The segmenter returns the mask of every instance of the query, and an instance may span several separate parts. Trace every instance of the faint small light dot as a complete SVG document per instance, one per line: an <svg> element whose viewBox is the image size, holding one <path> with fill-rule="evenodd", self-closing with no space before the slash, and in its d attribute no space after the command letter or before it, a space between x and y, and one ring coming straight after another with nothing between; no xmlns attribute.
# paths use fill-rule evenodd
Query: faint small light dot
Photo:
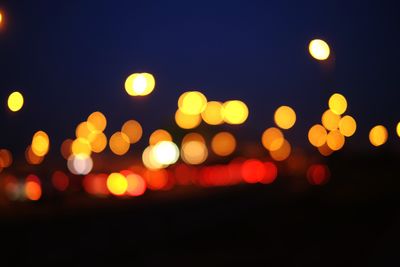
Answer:
<svg viewBox="0 0 400 267"><path fill-rule="evenodd" d="M317 124L313 126L309 129L308 136L309 141L313 146L318 147L319 147L325 144L327 139L327 132L325 128L321 125L319 124Z"/></svg>
<svg viewBox="0 0 400 267"><path fill-rule="evenodd" d="M356 122L354 118L348 115L347 115L342 118L341 119L339 123L339 129L342 134L346 137L350 137L356 132L357 126Z"/></svg>
<svg viewBox="0 0 400 267"><path fill-rule="evenodd" d="M339 130L332 130L334 131L330 131L327 136L327 140L326 142L329 148L333 150L334 151L340 150L344 145L345 143L345 137L341 134Z"/></svg>
<svg viewBox="0 0 400 267"><path fill-rule="evenodd" d="M158 143L158 142L165 141L172 141L172 136L167 131L162 129L157 129L159 130L155 130L150 136L149 139L149 143L150 145L154 145Z"/></svg>
<svg viewBox="0 0 400 267"><path fill-rule="evenodd" d="M369 139L372 145L375 146L380 146L386 143L386 142L388 138L388 133L387 129L383 126L381 125L377 125L370 130L369 135Z"/></svg>
<svg viewBox="0 0 400 267"><path fill-rule="evenodd" d="M347 107L347 102L346 98L342 95L338 93L335 93L330 97L328 102L330 110L336 114L339 115L343 114L346 111Z"/></svg>
<svg viewBox="0 0 400 267"><path fill-rule="evenodd" d="M23 95L19 92L16 91L16 92L11 93L8 98L8 107L11 111L16 112L20 110L23 107L24 101Z"/></svg>
<svg viewBox="0 0 400 267"><path fill-rule="evenodd" d="M197 114L196 115L192 115L186 114L180 111L180 109L178 109L175 114L175 121L178 126L183 129L192 129L198 126L201 122L201 116Z"/></svg>
<svg viewBox="0 0 400 267"><path fill-rule="evenodd" d="M205 109L201 114L202 119L208 124L211 125L219 125L223 123L224 121L224 109L222 103L217 101L209 101L207 104Z"/></svg>
<svg viewBox="0 0 400 267"><path fill-rule="evenodd" d="M273 127L270 127L263 132L262 137L262 143L265 148L270 151L278 150L284 143L284 136L281 130L277 128Z"/></svg>
<svg viewBox="0 0 400 267"><path fill-rule="evenodd" d="M64 191L68 188L69 184L69 178L64 172L60 171L56 171L52 174L52 178L51 180L54 187L55 188L60 191Z"/></svg>
<svg viewBox="0 0 400 267"><path fill-rule="evenodd" d="M229 124L240 124L244 123L247 119L249 114L249 111L247 106L244 102L237 100L230 100L232 101L228 101L223 104L224 110L223 112L224 116L224 121Z"/></svg>
<svg viewBox="0 0 400 267"><path fill-rule="evenodd" d="M128 187L128 183L127 180L122 174L118 173L112 173L108 176L107 181L107 187L110 192L115 195L119 196L125 194L126 191Z"/></svg>
<svg viewBox="0 0 400 267"><path fill-rule="evenodd" d="M227 156L233 153L236 147L236 140L234 136L231 133L227 132L220 132L215 135L212 139L211 143L211 147L214 153L219 156Z"/></svg>
<svg viewBox="0 0 400 267"><path fill-rule="evenodd" d="M115 132L111 137L109 141L109 146L112 152L117 155L121 156L127 153L130 147L129 137L125 134L121 132Z"/></svg>
<svg viewBox="0 0 400 267"><path fill-rule="evenodd" d="M314 164L309 167L307 171L307 178L310 184L313 185L321 185L325 184L329 180L330 174L330 172L327 166L323 164Z"/></svg>
<svg viewBox="0 0 400 267"><path fill-rule="evenodd" d="M323 126L328 130L334 130L338 129L340 120L341 120L341 116L333 112L332 110L328 109L323 114L321 120Z"/></svg>
<svg viewBox="0 0 400 267"><path fill-rule="evenodd" d="M123 133L127 135L131 144L137 143L141 138L143 133L143 131L142 127L138 121L134 120L127 120L123 125L121 131Z"/></svg>
<svg viewBox="0 0 400 267"><path fill-rule="evenodd" d="M8 167L12 164L13 160L12 155L10 151L6 149L0 149L0 169L6 168Z"/></svg>
<svg viewBox="0 0 400 267"><path fill-rule="evenodd" d="M324 41L320 39L313 39L309 44L309 52L311 55L313 57L318 60L325 60L329 57L330 53L330 49L328 44Z"/></svg>
<svg viewBox="0 0 400 267"><path fill-rule="evenodd" d="M287 106L281 106L275 111L274 116L274 120L277 126L283 129L290 129L295 124L296 120L296 114L294 110L291 107Z"/></svg>

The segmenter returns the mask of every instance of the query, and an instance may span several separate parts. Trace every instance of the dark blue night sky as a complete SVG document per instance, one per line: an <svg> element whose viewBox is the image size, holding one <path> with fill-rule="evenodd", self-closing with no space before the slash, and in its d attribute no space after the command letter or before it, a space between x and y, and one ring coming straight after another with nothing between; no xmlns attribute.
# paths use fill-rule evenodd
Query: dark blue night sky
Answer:
<svg viewBox="0 0 400 267"><path fill-rule="evenodd" d="M172 126L178 96L186 90L200 90L211 100L241 99L248 104L250 111L249 121L244 126L230 127L238 134L259 142L262 130L273 125L273 112L280 105L290 105L296 110L298 118L296 125L289 135L297 144L306 144L307 128L320 121L321 114L327 107L327 100L332 93L339 92L345 95L349 103L348 113L358 120L358 131L349 143L368 147L368 129L377 124L384 124L390 131L390 142L394 142L395 126L400 119L399 96L399 65L400 58L398 5L376 1L134 1L107 1L91 0L81 1L19 0L0 2L0 7L5 15L5 24L0 35L0 98L2 103L0 111L1 131L0 146L15 148L18 153L24 151L35 131L42 129L48 133L57 146L65 139L74 135L75 126L95 110L101 110L108 118L107 134L117 131L125 120L133 118L143 123L147 137L153 129ZM140 99L129 97L123 88L126 77L133 72L150 72L156 77L156 89L150 96ZM322 63L315 60L307 53L308 42L315 38L325 39L332 48L331 60ZM12 115L5 105L8 94L18 89L25 95L25 106L21 112Z"/></svg>

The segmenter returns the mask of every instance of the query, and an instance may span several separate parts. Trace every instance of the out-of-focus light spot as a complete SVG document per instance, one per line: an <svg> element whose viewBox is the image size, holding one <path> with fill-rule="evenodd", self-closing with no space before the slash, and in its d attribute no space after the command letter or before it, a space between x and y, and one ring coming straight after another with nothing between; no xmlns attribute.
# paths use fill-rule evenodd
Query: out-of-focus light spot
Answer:
<svg viewBox="0 0 400 267"><path fill-rule="evenodd" d="M209 101L207 104L205 109L201 114L202 119L208 124L211 125L219 125L223 123L224 121L224 109L222 103L217 101Z"/></svg>
<svg viewBox="0 0 400 267"><path fill-rule="evenodd" d="M277 178L278 170L276 166L273 162L266 162L265 161L264 166L266 170L266 174L262 180L261 179L261 183L265 184L269 184L271 183Z"/></svg>
<svg viewBox="0 0 400 267"><path fill-rule="evenodd" d="M32 165L38 165L42 163L44 159L45 158L41 156L37 156L32 150L31 146L28 146L26 150L25 151L25 157L27 162Z"/></svg>
<svg viewBox="0 0 400 267"><path fill-rule="evenodd" d="M134 73L127 78L125 82L125 89L128 94L132 96L144 96L149 94L154 90L155 86L155 80L153 75L149 73Z"/></svg>
<svg viewBox="0 0 400 267"><path fill-rule="evenodd" d="M138 196L143 195L146 190L146 183L144 179L139 175L134 173L131 173L126 175L127 182L128 184L127 189L127 193L131 196Z"/></svg>
<svg viewBox="0 0 400 267"><path fill-rule="evenodd" d="M78 154L76 155L71 155L67 162L67 165L70 172L76 175L85 175L89 173L92 170L93 166L93 161L91 157L85 154Z"/></svg>
<svg viewBox="0 0 400 267"><path fill-rule="evenodd" d="M284 138L282 131L279 129L274 127L270 127L263 132L262 137L262 143L265 148L270 151L274 151L279 149L283 144L285 139Z"/></svg>
<svg viewBox="0 0 400 267"><path fill-rule="evenodd" d="M55 171L52 175L51 182L52 180L52 184L54 187L55 188L60 191L64 191L68 188L69 184L69 178L64 172L60 171Z"/></svg>
<svg viewBox="0 0 400 267"><path fill-rule="evenodd" d="M156 144L153 149L153 153L155 161L156 161L163 165L169 165L173 164L178 160L179 156L179 150L175 143L174 143L170 141L163 141Z"/></svg>
<svg viewBox="0 0 400 267"><path fill-rule="evenodd" d="M72 153L73 155L77 155L82 154L89 156L91 155L92 149L90 144L89 141L83 138L78 138L74 140L71 147Z"/></svg>
<svg viewBox="0 0 400 267"><path fill-rule="evenodd" d="M334 152L327 144L326 142L325 144L319 147L318 148L318 152L319 150L320 154L326 157L331 155Z"/></svg>
<svg viewBox="0 0 400 267"><path fill-rule="evenodd" d="M61 149L60 149L62 157L67 160L72 153L72 146L73 140L71 139L67 139L65 140L64 140L61 146Z"/></svg>
<svg viewBox="0 0 400 267"><path fill-rule="evenodd" d="M158 170L146 170L144 174L144 177L146 182L149 189L154 190L159 190L166 189L166 188L168 184L168 180L169 176L167 171L164 169L160 169Z"/></svg>
<svg viewBox="0 0 400 267"><path fill-rule="evenodd" d="M347 102L346 98L342 95L338 93L334 93L329 99L329 103L328 101L329 107L335 114L340 115L344 113L346 111L347 107Z"/></svg>
<svg viewBox="0 0 400 267"><path fill-rule="evenodd" d="M0 26L3 20L3 16L1 12L0 13Z"/></svg>
<svg viewBox="0 0 400 267"><path fill-rule="evenodd" d="M274 116L274 120L277 126L283 129L290 129L295 124L296 120L296 114L294 110L291 107L287 106L281 106L275 111Z"/></svg>
<svg viewBox="0 0 400 267"><path fill-rule="evenodd" d="M291 147L290 143L286 140L284 140L284 142L282 146L277 150L270 150L270 156L276 161L283 161L287 159L290 155L291 151Z"/></svg>
<svg viewBox="0 0 400 267"><path fill-rule="evenodd" d="M351 137L356 131L357 126L356 122L354 118L348 115L347 115L342 118L341 119L339 123L339 130L343 136L344 135L346 137Z"/></svg>
<svg viewBox="0 0 400 267"><path fill-rule="evenodd" d="M42 194L42 190L41 186L40 181L37 176L33 175L30 175L26 178L25 183L25 196L30 200L35 201L39 200Z"/></svg>
<svg viewBox="0 0 400 267"><path fill-rule="evenodd" d="M397 134L400 138L400 121L397 125Z"/></svg>
<svg viewBox="0 0 400 267"><path fill-rule="evenodd" d="M219 156L227 156L233 153L236 147L236 140L234 136L231 133L227 132L220 132L213 137L211 143L211 147L214 153Z"/></svg>
<svg viewBox="0 0 400 267"><path fill-rule="evenodd" d="M182 140L182 145L187 142L194 141L200 142L204 144L205 144L205 140L203 136L202 135L198 133L192 133L194 132L186 134Z"/></svg>
<svg viewBox="0 0 400 267"><path fill-rule="evenodd" d="M192 115L186 114L180 111L180 109L178 109L175 114L175 121L178 126L183 129L192 129L198 126L201 122L201 116L197 114L196 115Z"/></svg>
<svg viewBox="0 0 400 267"><path fill-rule="evenodd" d="M31 149L37 156L41 157L45 156L48 152L50 143L48 135L44 132L43 131L39 131L35 133L32 139Z"/></svg>
<svg viewBox="0 0 400 267"><path fill-rule="evenodd" d="M244 102L237 100L230 100L232 101L228 101L223 104L224 112L223 110L224 117L224 121L229 124L240 124L244 123L247 119L249 114L249 111L247 106Z"/></svg>
<svg viewBox="0 0 400 267"><path fill-rule="evenodd" d="M25 190L24 186L20 184L15 176L11 175L6 175L5 177L4 175L0 181L0 188L5 190L4 191L4 192L8 199L12 200L16 200L25 198Z"/></svg>
<svg viewBox="0 0 400 267"><path fill-rule="evenodd" d="M339 130L332 130L334 131L330 131L327 136L327 140L326 142L329 148L333 150L334 151L340 150L344 145L345 143L345 137L341 134Z"/></svg>
<svg viewBox="0 0 400 267"><path fill-rule="evenodd" d="M138 121L134 120L127 120L123 125L121 131L123 133L128 137L131 144L137 143L141 138L143 133L143 131L142 127Z"/></svg>
<svg viewBox="0 0 400 267"><path fill-rule="evenodd" d="M334 130L338 129L340 120L341 120L341 116L333 112L332 110L328 109L323 113L321 121L323 126L328 130Z"/></svg>
<svg viewBox="0 0 400 267"><path fill-rule="evenodd" d="M188 142L183 142L181 149L181 154L182 160L188 164L195 165L201 164L202 163L207 159L208 155L208 151L206 146L203 142L199 141L186 141Z"/></svg>
<svg viewBox="0 0 400 267"><path fill-rule="evenodd" d="M178 107L181 112L185 114L192 115L198 115L204 111L206 107L207 103L207 99L204 94L198 91L189 91L184 93L179 97L178 102Z"/></svg>
<svg viewBox="0 0 400 267"><path fill-rule="evenodd" d="M369 135L369 139L372 145L375 146L380 146L386 143L388 137L388 133L387 129L383 126L381 125L377 125L370 130Z"/></svg>
<svg viewBox="0 0 400 267"><path fill-rule="evenodd" d="M16 91L16 92L11 93L8 98L8 107L11 111L16 112L20 110L23 107L24 101L23 95L19 92Z"/></svg>
<svg viewBox="0 0 400 267"><path fill-rule="evenodd" d="M88 127L91 132L103 132L105 129L107 125L107 120L104 114L99 111L96 111L89 115L87 119Z"/></svg>
<svg viewBox="0 0 400 267"><path fill-rule="evenodd" d="M149 142L150 145L155 145L159 142L164 141L172 141L172 137L167 131L162 129L159 129L155 131L150 135Z"/></svg>
<svg viewBox="0 0 400 267"><path fill-rule="evenodd" d="M249 159L244 162L241 169L241 174L243 178L244 181L248 183L255 183L260 182L264 179L267 174L267 171L264 164L260 161L255 159Z"/></svg>
<svg viewBox="0 0 400 267"><path fill-rule="evenodd" d="M94 135L93 139L90 144L92 152L99 153L100 153L106 148L107 144L107 138L104 133L100 132Z"/></svg>
<svg viewBox="0 0 400 267"><path fill-rule="evenodd" d="M154 146L149 146L143 151L142 156L142 161L145 167L149 169L160 169L166 167L166 166L155 160L155 157L153 152Z"/></svg>
<svg viewBox="0 0 400 267"><path fill-rule="evenodd" d="M83 187L87 193L99 196L105 196L109 194L109 191L107 187L107 181L108 175L106 174L90 174L85 176L82 182Z"/></svg>
<svg viewBox="0 0 400 267"><path fill-rule="evenodd" d="M313 185L321 185L325 184L329 180L330 174L329 168L326 165L322 164L314 164L309 167L307 173L307 178L310 184Z"/></svg>
<svg viewBox="0 0 400 267"><path fill-rule="evenodd" d="M86 122L81 122L76 128L75 135L76 133L76 138L82 138L87 140L91 142L92 140L95 136L95 132L90 129L94 129L93 126L90 126L90 123Z"/></svg>
<svg viewBox="0 0 400 267"><path fill-rule="evenodd" d="M130 144L129 139L127 135L121 132L115 132L111 137L109 141L109 145L112 152L117 155L121 156L127 153L130 147Z"/></svg>
<svg viewBox="0 0 400 267"><path fill-rule="evenodd" d="M110 192L115 195L119 196L124 195L128 187L128 182L127 180L122 174L118 173L112 173L108 176L107 181L107 187Z"/></svg>
<svg viewBox="0 0 400 267"><path fill-rule="evenodd" d="M314 58L318 60L325 60L329 57L330 53L330 49L328 44L324 41L320 39L313 39L309 44L309 52L313 58Z"/></svg>
<svg viewBox="0 0 400 267"><path fill-rule="evenodd" d="M319 147L325 144L327 139L327 132L325 128L321 125L319 124L315 124L317 125L312 126L309 131L308 134L308 139L311 144L316 147Z"/></svg>
<svg viewBox="0 0 400 267"><path fill-rule="evenodd" d="M6 149L0 149L0 169L6 168L10 166L11 165L13 160L12 155L10 151Z"/></svg>

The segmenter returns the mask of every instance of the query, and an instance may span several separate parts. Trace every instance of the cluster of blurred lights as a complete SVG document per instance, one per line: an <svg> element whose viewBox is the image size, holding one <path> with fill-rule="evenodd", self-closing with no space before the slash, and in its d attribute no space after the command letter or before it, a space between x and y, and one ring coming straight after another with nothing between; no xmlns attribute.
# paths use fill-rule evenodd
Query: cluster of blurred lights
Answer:
<svg viewBox="0 0 400 267"><path fill-rule="evenodd" d="M329 156L335 151L342 149L345 143L345 137L351 137L356 132L357 124L354 118L349 115L342 116L347 109L347 101L345 97L339 93L335 93L328 99L328 104L329 108L322 114L321 120L321 124L316 124L311 127L308 132L308 139L311 144L318 149L321 154L325 156Z"/></svg>
<svg viewBox="0 0 400 267"><path fill-rule="evenodd" d="M243 102L239 100L231 100L224 103L216 101L208 101L205 95L198 91L186 91L178 98L178 108L175 114L175 121L178 126L183 129L193 129L200 125L202 120L209 125L219 125L223 123L234 124L242 124L247 120L249 113L247 105Z"/></svg>

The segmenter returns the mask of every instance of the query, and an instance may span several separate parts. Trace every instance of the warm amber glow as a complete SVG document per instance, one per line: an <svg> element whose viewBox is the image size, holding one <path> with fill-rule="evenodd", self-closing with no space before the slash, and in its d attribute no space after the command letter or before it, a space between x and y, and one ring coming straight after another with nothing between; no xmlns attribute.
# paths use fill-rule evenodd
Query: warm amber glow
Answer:
<svg viewBox="0 0 400 267"><path fill-rule="evenodd" d="M90 143L92 152L99 153L103 151L106 148L107 144L107 138L105 134L101 132L95 134L92 141Z"/></svg>
<svg viewBox="0 0 400 267"><path fill-rule="evenodd" d="M75 155L83 154L88 156L91 155L92 149L89 141L83 138L78 138L73 141L71 149L72 150L72 154Z"/></svg>
<svg viewBox="0 0 400 267"><path fill-rule="evenodd" d="M321 125L319 124L317 124L313 126L309 129L308 136L309 141L313 146L318 147L319 147L325 144L327 139L327 132L325 128Z"/></svg>
<svg viewBox="0 0 400 267"><path fill-rule="evenodd" d="M174 143L170 141L162 141L158 143L157 143L152 150L152 155L154 156L154 160L160 164L163 165L168 165L173 164L178 160L179 156L179 150L175 143Z"/></svg>
<svg viewBox="0 0 400 267"><path fill-rule="evenodd" d="M127 78L125 82L125 89L128 94L132 96L144 96L149 94L154 90L155 84L155 80L153 75L148 73L134 73Z"/></svg>
<svg viewBox="0 0 400 267"><path fill-rule="evenodd" d="M115 132L111 137L109 141L109 146L112 152L115 154L120 156L126 154L128 151L130 147L130 144L129 139L127 135L121 132Z"/></svg>
<svg viewBox="0 0 400 267"><path fill-rule="evenodd" d="M183 129L192 129L198 126L201 122L201 116L197 114L198 115L191 115L183 113L180 109L178 109L175 114L175 121L178 126Z"/></svg>
<svg viewBox="0 0 400 267"><path fill-rule="evenodd" d="M285 139L283 134L281 130L277 128L273 127L272 127L265 130L262 135L262 140L261 140L263 145L267 150L272 151L278 150L283 144Z"/></svg>
<svg viewBox="0 0 400 267"><path fill-rule="evenodd" d="M233 124L240 124L244 123L247 119L249 114L249 112L248 108L244 102L237 100L230 100L232 101L228 101L223 104L224 110L223 112L224 116L224 120L226 123Z"/></svg>
<svg viewBox="0 0 400 267"><path fill-rule="evenodd" d="M182 144L187 143L185 142L195 141L200 142L204 144L205 144L205 140L203 136L201 134L197 133L189 133L185 135L182 140Z"/></svg>
<svg viewBox="0 0 400 267"><path fill-rule="evenodd" d="M3 18L3 16L1 12L0 13L0 25L1 25Z"/></svg>
<svg viewBox="0 0 400 267"><path fill-rule="evenodd" d="M224 109L222 103L217 101L209 101L207 104L205 109L201 114L202 119L208 124L211 125L218 125L223 123L224 121Z"/></svg>
<svg viewBox="0 0 400 267"><path fill-rule="evenodd" d="M44 132L43 131L39 131L34 134L32 141L31 149L37 156L42 157L46 155L48 153L50 144L48 135Z"/></svg>
<svg viewBox="0 0 400 267"><path fill-rule="evenodd" d="M227 132L220 132L213 137L211 143L211 147L213 151L216 155L223 156L227 156L233 153L236 147L236 140L234 136L231 133Z"/></svg>
<svg viewBox="0 0 400 267"><path fill-rule="evenodd" d="M44 157L38 156L32 151L31 146L28 146L25 152L25 157L28 163L32 165L38 165L42 163L44 159Z"/></svg>
<svg viewBox="0 0 400 267"><path fill-rule="evenodd" d="M87 140L90 141L95 137L95 132L91 129L94 129L94 127L89 123L85 121L86 122L82 122L76 127L75 136L76 134L76 138L82 138Z"/></svg>
<svg viewBox="0 0 400 267"><path fill-rule="evenodd" d="M274 120L277 126L283 129L290 129L295 124L296 120L296 114L294 110L291 107L287 106L281 106L275 111L274 116Z"/></svg>
<svg viewBox="0 0 400 267"><path fill-rule="evenodd" d="M178 102L178 107L181 112L185 114L192 115L198 115L204 111L206 107L207 103L207 99L203 93L196 91L189 91L184 93L179 97Z"/></svg>
<svg viewBox="0 0 400 267"><path fill-rule="evenodd" d="M340 115L344 113L346 111L347 107L347 102L346 98L343 95L336 93L330 97L328 104L329 104L329 107L335 114Z"/></svg>
<svg viewBox="0 0 400 267"><path fill-rule="evenodd" d="M337 114L335 114L332 110L328 109L323 113L321 121L323 126L328 130L334 130L338 129L341 116Z"/></svg>
<svg viewBox="0 0 400 267"><path fill-rule="evenodd" d="M159 169L164 168L167 166L155 160L155 157L153 149L154 149L154 146L149 146L143 151L142 156L142 161L145 167L149 169Z"/></svg>
<svg viewBox="0 0 400 267"><path fill-rule="evenodd" d="M151 135L149 139L149 143L150 145L154 145L158 143L158 142L165 141L172 141L172 137L167 131L162 129L157 129L159 130L154 131Z"/></svg>
<svg viewBox="0 0 400 267"><path fill-rule="evenodd" d="M290 143L286 140L284 140L284 142L282 146L279 149L275 150L270 150L270 155L274 160L278 161L282 161L286 159L290 156L291 151L291 147Z"/></svg>
<svg viewBox="0 0 400 267"><path fill-rule="evenodd" d="M73 140L71 139L67 139L62 143L61 148L61 153L63 157L63 158L67 160L72 153L72 146Z"/></svg>
<svg viewBox="0 0 400 267"><path fill-rule="evenodd" d="M400 138L400 121L397 125L397 134Z"/></svg>
<svg viewBox="0 0 400 267"><path fill-rule="evenodd" d="M28 200L36 201L39 200L42 194L41 184L35 181L27 181L25 184L25 194Z"/></svg>
<svg viewBox="0 0 400 267"><path fill-rule="evenodd" d="M6 149L0 149L0 169L6 168L10 166L12 164L13 158L12 160L12 155L10 151Z"/></svg>
<svg viewBox="0 0 400 267"><path fill-rule="evenodd" d="M319 39L313 39L309 44L309 52L311 55L313 57L318 60L325 60L329 57L330 53L330 49L328 44L324 41Z"/></svg>
<svg viewBox="0 0 400 267"><path fill-rule="evenodd" d="M203 142L199 141L187 141L182 144L181 150L181 154L182 160L188 164L197 165L202 163L207 159L208 155L208 151L206 146Z"/></svg>
<svg viewBox="0 0 400 267"><path fill-rule="evenodd" d="M107 120L104 114L99 111L96 111L89 115L88 120L87 118L88 127L91 132L103 132L105 129L107 125Z"/></svg>
<svg viewBox="0 0 400 267"><path fill-rule="evenodd" d="M137 142L141 139L143 132L143 131L142 127L138 121L134 120L127 120L123 125L121 131L123 133L127 136L128 136L129 140L130 143L133 144Z"/></svg>
<svg viewBox="0 0 400 267"><path fill-rule="evenodd" d="M349 137L351 136L355 133L357 126L356 122L354 118L348 115L347 115L342 118L341 119L339 123L339 130L343 136L344 135L345 137Z"/></svg>
<svg viewBox="0 0 400 267"><path fill-rule="evenodd" d="M344 145L345 143L345 137L341 134L339 130L333 130L328 133L327 138L326 145L327 143L328 147L334 151L340 150Z"/></svg>
<svg viewBox="0 0 400 267"><path fill-rule="evenodd" d="M387 129L383 126L381 125L377 125L370 130L369 135L369 139L372 145L376 146L380 146L386 143L388 137L388 133Z"/></svg>
<svg viewBox="0 0 400 267"><path fill-rule="evenodd" d="M8 107L11 111L16 112L20 110L23 107L24 101L23 95L19 92L16 91L16 92L11 93L8 98Z"/></svg>
<svg viewBox="0 0 400 267"><path fill-rule="evenodd" d="M127 192L128 184L127 180L122 174L118 173L112 173L108 176L107 181L107 187L110 192L115 195L119 196L125 194L126 190Z"/></svg>
<svg viewBox="0 0 400 267"><path fill-rule="evenodd" d="M318 148L319 151L321 155L325 156L329 156L334 152L325 142L325 144L319 147Z"/></svg>

